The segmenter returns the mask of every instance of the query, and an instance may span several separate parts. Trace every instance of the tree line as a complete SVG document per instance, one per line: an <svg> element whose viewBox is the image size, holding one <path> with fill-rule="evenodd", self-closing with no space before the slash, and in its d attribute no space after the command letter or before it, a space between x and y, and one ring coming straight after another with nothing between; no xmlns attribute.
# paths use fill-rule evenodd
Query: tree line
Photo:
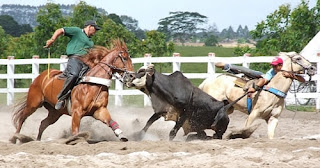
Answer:
<svg viewBox="0 0 320 168"><path fill-rule="evenodd" d="M115 14L107 14L107 12L89 5L82 1L73 7L72 15L64 15L59 5L52 3L48 3L40 8L36 16L37 26L32 29L29 25L18 25L10 16L0 16L0 53L1 59L11 54L17 58L29 58L33 55L47 56L47 51L42 47L56 29L66 26L75 26L82 27L85 20L92 19L97 20L98 24L102 26L102 30L97 32L93 39L97 45L107 46L109 42L114 38L122 38L126 41L132 57L142 56L146 53L150 53L154 56L166 56L171 55L174 50L174 42L203 42L208 46L213 46L217 45L219 41L226 40L238 39L238 44L252 38L257 42L256 48L242 47L235 48L235 55L241 55L245 52L249 52L253 55L274 55L281 51L301 51L303 48L319 30L319 1L317 1L316 6L311 8L308 5L308 1L302 0L298 6L292 9L289 4L282 5L276 10L267 16L266 19L257 24L254 30L249 31L247 26L242 27L241 24L235 31L231 26L219 32L215 24L212 25L207 28L202 27L207 23L207 17L196 12L186 12L178 11L169 13L170 16L160 19L158 23L159 27L155 30L150 31L139 28L137 20L125 15L119 16ZM64 53L68 38L59 38L52 47L52 57L58 57Z"/></svg>
<svg viewBox="0 0 320 168"><path fill-rule="evenodd" d="M46 51L42 47L47 39L49 39L55 29L66 26L74 26L83 27L84 20L92 19L97 21L103 28L93 39L97 45L101 45L106 46L111 39L118 37L122 38L128 43L131 55L134 57L142 56L146 53L150 53L155 56L161 56L172 55L174 48L173 42L204 42L208 46L215 46L218 42L225 38L231 39L240 37L247 38L249 36L238 36L238 34L249 34L248 28L242 29L241 25L235 33L231 27L227 31L223 30L221 33L217 31L216 27L212 26L207 29L198 27L207 22L207 17L195 12L172 12L169 17L159 20L159 29L150 31L139 28L137 20L125 15L119 16L113 13L109 14L105 11L89 5L80 0L79 4L72 6L72 12L65 13L70 6L63 6L52 3L37 8L36 20L37 24L33 29L29 24L24 24L20 25L14 20L12 16L4 15L0 15L0 34L2 39L0 57L4 58L11 54L17 58L29 58L33 55L40 55L40 57L46 57ZM61 38L53 45L51 50L53 57L58 57L63 54L67 42L67 38ZM20 5L14 5L16 9ZM178 24L179 28L175 25ZM6 6L8 9L10 6ZM28 6L28 9L32 7Z"/></svg>

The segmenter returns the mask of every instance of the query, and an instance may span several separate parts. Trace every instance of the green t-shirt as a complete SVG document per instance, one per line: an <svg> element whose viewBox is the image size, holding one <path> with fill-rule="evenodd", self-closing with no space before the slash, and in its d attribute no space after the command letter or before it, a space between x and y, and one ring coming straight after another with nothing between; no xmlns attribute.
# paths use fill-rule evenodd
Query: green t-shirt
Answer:
<svg viewBox="0 0 320 168"><path fill-rule="evenodd" d="M86 54L88 49L92 48L94 45L93 41L87 36L83 30L77 27L64 27L64 35L70 38L70 40L67 45L66 52L67 55L84 55Z"/></svg>

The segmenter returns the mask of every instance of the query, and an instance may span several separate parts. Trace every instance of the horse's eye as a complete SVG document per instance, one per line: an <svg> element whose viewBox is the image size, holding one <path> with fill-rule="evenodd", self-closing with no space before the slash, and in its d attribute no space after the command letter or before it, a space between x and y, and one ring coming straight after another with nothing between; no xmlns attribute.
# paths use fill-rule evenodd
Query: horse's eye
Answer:
<svg viewBox="0 0 320 168"><path fill-rule="evenodd" d="M301 59L303 58L300 57L296 58L296 60L303 60Z"/></svg>

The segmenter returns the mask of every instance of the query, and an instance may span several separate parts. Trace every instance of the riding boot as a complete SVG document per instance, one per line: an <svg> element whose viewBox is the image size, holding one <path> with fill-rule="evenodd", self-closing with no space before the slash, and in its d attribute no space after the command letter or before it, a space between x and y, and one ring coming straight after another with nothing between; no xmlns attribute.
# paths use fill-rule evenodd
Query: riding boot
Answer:
<svg viewBox="0 0 320 168"><path fill-rule="evenodd" d="M74 86L76 81L77 81L77 77L71 76L69 76L64 83L64 85L58 96L58 100L55 106L56 111L57 110L61 109L65 105L65 101L69 96L71 92L71 90Z"/></svg>
<svg viewBox="0 0 320 168"><path fill-rule="evenodd" d="M64 85L62 89L57 98L58 98L58 101L56 105L55 104L55 109L59 110L60 109L64 106L65 102L65 101L69 96L71 93L72 88L74 87L78 80L79 76L80 75L81 75L86 71L88 70L88 66L83 63L82 61L77 58L77 56L70 56L67 65L67 67L65 71L67 78L64 83Z"/></svg>

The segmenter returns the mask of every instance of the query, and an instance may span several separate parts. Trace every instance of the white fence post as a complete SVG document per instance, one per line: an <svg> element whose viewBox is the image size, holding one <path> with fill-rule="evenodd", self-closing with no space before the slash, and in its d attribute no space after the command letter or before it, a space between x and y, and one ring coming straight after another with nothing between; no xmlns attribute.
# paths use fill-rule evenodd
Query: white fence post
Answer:
<svg viewBox="0 0 320 168"><path fill-rule="evenodd" d="M60 66L60 71L64 71L66 69L67 63L61 63ZM62 59L68 59L68 56L66 55L61 55L60 58L60 59L64 60Z"/></svg>
<svg viewBox="0 0 320 168"><path fill-rule="evenodd" d="M249 53L245 53L243 56L244 60L243 58L244 62L243 60L243 67L249 68L250 67L250 63L247 62L247 58L251 56L251 54Z"/></svg>
<svg viewBox="0 0 320 168"><path fill-rule="evenodd" d="M172 61L173 71L173 72L178 71L180 71L181 62L175 61L173 63ZM173 57L178 57L176 58L180 57L180 53L173 53Z"/></svg>
<svg viewBox="0 0 320 168"><path fill-rule="evenodd" d="M317 78L316 82L316 86L317 90L316 88L317 98L315 99L316 103L316 110L319 111L320 107L320 79L318 78ZM316 65L317 67L317 74L320 74L320 62L315 63L318 65ZM317 56L320 57L320 53L317 53Z"/></svg>
<svg viewBox="0 0 320 168"><path fill-rule="evenodd" d="M153 56L149 53L146 53L144 56L145 59L143 60L145 60L144 65L145 66L151 64L150 60L148 59L152 57ZM148 95L144 94L144 106L146 107L147 106L151 106L151 101Z"/></svg>
<svg viewBox="0 0 320 168"><path fill-rule="evenodd" d="M14 60L14 56L8 56L8 60L9 60L7 67L7 91L8 89L7 94L7 105L9 105L13 104L14 96L14 72L15 66L13 60Z"/></svg>
<svg viewBox="0 0 320 168"><path fill-rule="evenodd" d="M210 76L214 74L215 74L215 62L211 61L213 60L211 59L215 57L215 53L208 53L209 60L208 61L207 69L207 73L211 75Z"/></svg>
<svg viewBox="0 0 320 168"><path fill-rule="evenodd" d="M34 80L39 74L39 62L35 61L32 63L32 75L33 73L32 81L34 81ZM39 55L33 55L32 59L39 59Z"/></svg>
<svg viewBox="0 0 320 168"><path fill-rule="evenodd" d="M122 106L123 102L122 100L123 96L122 94L119 94L119 90L121 92L123 89L123 85L117 78L115 81L115 89L117 92L115 96L115 105L118 106Z"/></svg>

